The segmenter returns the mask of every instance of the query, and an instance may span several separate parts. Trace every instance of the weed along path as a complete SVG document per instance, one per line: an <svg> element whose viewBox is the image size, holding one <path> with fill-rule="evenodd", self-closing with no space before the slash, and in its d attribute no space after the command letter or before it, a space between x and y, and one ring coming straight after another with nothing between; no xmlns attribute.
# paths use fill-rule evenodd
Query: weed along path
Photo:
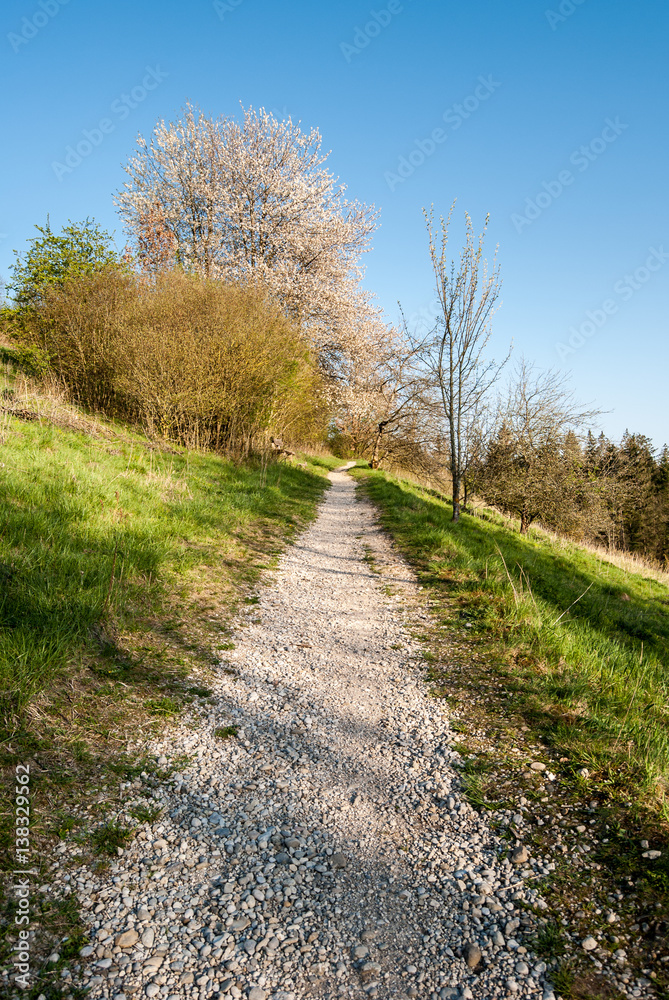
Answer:
<svg viewBox="0 0 669 1000"><path fill-rule="evenodd" d="M242 997L252 1000L353 997L485 998L536 997L553 1000L552 988L544 981L545 967L530 951L536 911L544 905L534 885L550 862L500 838L460 795L455 740L442 705L429 697L420 671L420 645L412 636L426 612L412 574L377 527L373 508L356 498L353 479L338 470L317 519L282 559L276 575L248 608L231 649L221 653L212 699L148 748L170 779L139 778L123 788L126 816L142 807L162 807L162 816L142 826L134 840L103 875L79 869L79 890L90 937L81 974L93 997Z"/></svg>

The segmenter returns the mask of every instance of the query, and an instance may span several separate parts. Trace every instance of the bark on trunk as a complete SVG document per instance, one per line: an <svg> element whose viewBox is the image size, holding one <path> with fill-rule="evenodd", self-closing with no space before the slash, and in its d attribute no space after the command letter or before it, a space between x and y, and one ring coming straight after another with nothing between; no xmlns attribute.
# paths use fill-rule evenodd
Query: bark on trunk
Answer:
<svg viewBox="0 0 669 1000"><path fill-rule="evenodd" d="M375 438L372 456L370 461L370 465L372 469L377 469L379 464L378 456L379 446L381 438L381 430L379 430Z"/></svg>
<svg viewBox="0 0 669 1000"><path fill-rule="evenodd" d="M454 477L453 482L452 496L453 514L452 518L453 522L458 522L460 517L461 510L460 495L460 480Z"/></svg>
<svg viewBox="0 0 669 1000"><path fill-rule="evenodd" d="M372 457L370 461L370 465L372 469L377 469L381 463L378 455L383 434L388 422L387 420L379 423L373 449Z"/></svg>

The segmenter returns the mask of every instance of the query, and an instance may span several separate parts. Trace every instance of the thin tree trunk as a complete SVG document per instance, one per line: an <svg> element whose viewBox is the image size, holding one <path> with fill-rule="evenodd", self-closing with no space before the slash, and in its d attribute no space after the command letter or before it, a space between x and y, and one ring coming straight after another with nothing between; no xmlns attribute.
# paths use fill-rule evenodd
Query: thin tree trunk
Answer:
<svg viewBox="0 0 669 1000"><path fill-rule="evenodd" d="M460 494L460 477L457 471L453 469L452 472L452 503L453 509L452 520L457 523L459 520L461 511Z"/></svg>
<svg viewBox="0 0 669 1000"><path fill-rule="evenodd" d="M379 464L378 455L379 447L381 439L382 433L380 427L375 437L373 451L372 456L370 461L370 465L372 469L377 469Z"/></svg>
<svg viewBox="0 0 669 1000"><path fill-rule="evenodd" d="M370 463L371 469L376 469L380 466L380 461L378 456L383 433L389 421L385 420L378 424L377 433L375 439L372 456Z"/></svg>

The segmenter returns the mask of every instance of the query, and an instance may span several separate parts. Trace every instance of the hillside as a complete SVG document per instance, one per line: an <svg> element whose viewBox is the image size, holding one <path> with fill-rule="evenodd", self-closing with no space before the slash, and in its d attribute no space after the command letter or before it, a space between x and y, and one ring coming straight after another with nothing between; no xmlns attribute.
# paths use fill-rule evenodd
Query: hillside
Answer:
<svg viewBox="0 0 669 1000"><path fill-rule="evenodd" d="M586 766L602 775L626 799L632 789L647 802L663 805L669 785L669 734L666 723L669 698L669 588L657 572L629 572L584 547L537 532L522 537L505 519L490 512L452 525L449 503L392 477L358 471L366 492L382 510L382 522L420 569L422 578L455 608L457 620L481 640L496 642L537 714L541 712L557 743L584 754L582 762L575 760L573 767Z"/></svg>
<svg viewBox="0 0 669 1000"><path fill-rule="evenodd" d="M562 974L554 980L562 996L580 998L619 996L602 989L583 968L578 945L596 914L626 911L629 934L608 933L609 950L637 948L637 959L663 998L667 987L659 972L669 960L664 950L669 917L668 793L669 777L669 589L661 572L641 566L634 573L620 566L624 557L603 555L538 529L523 538L510 520L490 510L453 525L449 501L404 479L358 468L352 473L380 512L380 523L409 561L429 596L432 611L421 635L427 645L425 675L434 697L445 702L465 758L463 781L471 802L483 811L495 811L515 801L532 823L532 843L551 853L558 865L548 890L556 920L544 941L546 955L565 955ZM562 925L579 927L571 947Z"/></svg>
<svg viewBox="0 0 669 1000"><path fill-rule="evenodd" d="M13 377L8 367L3 380L0 426L0 489L2 496L0 543L0 684L2 764L6 768L29 758L33 762L32 791L50 801L48 814L37 812L32 832L37 844L56 833L65 814L71 787L93 773L122 770L128 733L151 728L207 692L188 677L211 664L215 648L225 647L230 616L291 536L311 518L327 484L322 474L338 460L315 457L292 462L238 464L213 454L195 452L147 438L126 425L87 415ZM3 851L7 859L11 816L4 814Z"/></svg>
<svg viewBox="0 0 669 1000"><path fill-rule="evenodd" d="M630 573L585 548L536 532L522 538L508 521L489 512L451 524L449 503L417 486L360 466L352 470L361 494L374 504L396 551L366 523L346 522L347 544L365 552L366 569L338 550L338 529L319 540L328 567L296 565L281 613L257 586L271 579L284 546L313 519L329 484L324 474L342 463L332 456L300 455L289 461L235 463L215 454L186 450L120 423L87 415L5 370L0 451L2 615L0 658L3 771L29 763L33 851L45 883L54 857L72 874L84 863L86 876L114 906L115 883L104 881L147 840L160 836L180 800L171 800L174 776L198 802L201 765L193 764L192 739L199 740L209 760L245 748L265 775L274 765L269 746L286 711L292 712L286 747L304 739L294 810L310 804L303 771L318 742L317 762L334 752L329 720L319 737L304 720L323 693L338 699L348 743L363 740L356 762L364 786L364 757L380 752L389 722L376 733L365 707L373 689L384 704L407 671L418 718L430 696L429 733L408 719L392 742L399 769L410 738L427 770L416 786L386 788L406 818L425 797L425 781L447 781L462 803L459 814L437 796L437 809L449 809L453 838L493 837L496 858L520 843L533 855L524 929L528 954L548 964L556 994L565 998L616 996L587 962L597 960L617 989L643 981L640 996L665 996L661 970L669 884L666 819L669 590L658 574ZM57 947L58 960L46 965L35 988L50 998L78 995L62 970L87 968L77 956L87 945L93 911L62 887L34 897L40 960ZM265 733L239 683L256 685L260 641L291 650L297 674L263 677L276 720ZM313 792L327 839L306 839L305 851L345 842L348 801L325 808L327 795ZM380 599L401 615L410 610L402 557L413 566L422 595L408 633L397 619L386 634ZM369 677L368 605L375 609L379 665L397 678ZM3 814L4 866L13 867L13 814ZM433 759L430 741L443 725L450 769ZM319 606L333 600L343 621L360 617L360 637ZM384 784L375 773L379 831L386 829ZM413 934L389 900L388 917L400 936ZM242 772L251 783L247 810L256 809L258 775ZM336 646L347 679L329 678ZM16 901L10 897L4 926L9 946ZM353 873L350 896L362 913L364 901ZM591 937L598 950L588 959L579 943ZM317 576L336 572L339 592ZM415 848L410 863L421 870L424 850ZM457 957L465 944L447 927ZM431 945L413 944L429 964ZM360 723L347 730L350 711L361 713ZM311 558L309 545L292 559Z"/></svg>

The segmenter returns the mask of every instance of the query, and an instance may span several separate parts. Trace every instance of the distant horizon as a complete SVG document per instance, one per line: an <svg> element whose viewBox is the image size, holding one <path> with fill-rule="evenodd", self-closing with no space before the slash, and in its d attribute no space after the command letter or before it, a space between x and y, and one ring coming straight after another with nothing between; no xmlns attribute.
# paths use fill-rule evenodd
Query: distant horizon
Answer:
<svg viewBox="0 0 669 1000"><path fill-rule="evenodd" d="M669 409L664 400L669 351L666 322L668 300L669 210L665 193L667 68L663 52L669 9L655 1L634 9L615 1L604 12L591 2L550 4L545 11L526 1L504 10L490 0L452 11L426 9L408 0L391 0L373 8L348 0L327 12L298 2L280 11L264 0L233 0L167 8L150 0L139 9L123 0L111 11L51 0L24 5L16 0L4 6L0 39L6 50L1 73L5 91L20 95L5 107L4 124L13 152L3 160L3 189L8 193L0 215L0 277L8 283L14 248L21 253L49 215L52 230L89 217L114 234L119 251L126 242L112 199L125 177L121 166L133 153L138 132L148 138L157 120L174 118L188 99L213 115L238 116L241 102L321 129L330 170L347 185L347 197L378 206L381 219L366 264L365 287L374 293L389 322L399 321L398 298L412 327L433 317L433 287L422 208L446 215L455 198L451 250L457 256L465 210L478 232L490 212L488 258L499 243L503 301L493 326L492 351L500 357L513 339L515 356L570 374L576 397L604 411L597 430L618 443L626 430L650 437L658 454L669 439Z"/></svg>

